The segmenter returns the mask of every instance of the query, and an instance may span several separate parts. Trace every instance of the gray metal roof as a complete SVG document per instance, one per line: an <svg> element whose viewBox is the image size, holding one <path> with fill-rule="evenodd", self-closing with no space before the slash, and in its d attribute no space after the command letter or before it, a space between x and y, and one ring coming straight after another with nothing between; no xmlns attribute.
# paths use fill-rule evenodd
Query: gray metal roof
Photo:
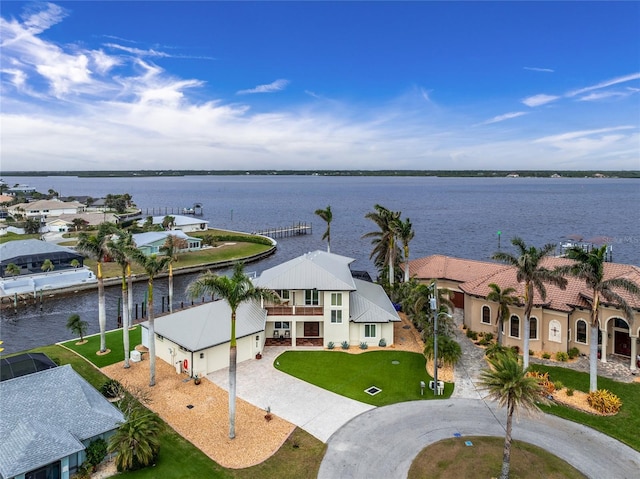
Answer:
<svg viewBox="0 0 640 479"><path fill-rule="evenodd" d="M171 231L150 232L140 233L132 235L133 240L138 248L147 245L149 245L161 241L165 240L169 236L174 236L178 238L188 240L188 239L200 241L200 238L194 238L189 236L181 230L169 230Z"/></svg>
<svg viewBox="0 0 640 479"><path fill-rule="evenodd" d="M223 300L218 300L159 317L155 319L155 332L160 335L191 351L198 351L229 342L231 337L231 310L227 302ZM267 313L258 302L249 302L240 304L237 312L236 321L236 337L239 338L264 331ZM148 329L148 321L141 324Z"/></svg>
<svg viewBox="0 0 640 479"><path fill-rule="evenodd" d="M209 221L192 217L194 216L174 215L168 215L174 217L174 226L197 225L204 223L208 225ZM165 216L153 216L152 219L153 224L162 224L164 220ZM137 222L141 225L144 224L145 220L144 219Z"/></svg>
<svg viewBox="0 0 640 479"><path fill-rule="evenodd" d="M19 240L9 241L0 245L0 257L4 261L9 259L37 254L46 254L62 252L78 255L76 251L56 244L35 239L27 239L23 240Z"/></svg>
<svg viewBox="0 0 640 479"><path fill-rule="evenodd" d="M55 461L84 449L81 441L115 429L124 419L122 413L113 406L94 388L72 369L69 364L13 379L0 382L0 395L2 402L0 421L0 476L8 478L27 472Z"/></svg>
<svg viewBox="0 0 640 479"><path fill-rule="evenodd" d="M254 282L258 286L273 289L285 289L289 290L316 289L320 291L352 291L356 289L349 266L355 259L321 251L313 251L264 271Z"/></svg>
<svg viewBox="0 0 640 479"><path fill-rule="evenodd" d="M383 288L380 285L365 281L353 279L358 289L350 293L350 321L357 323L385 323L389 322L400 321L399 316Z"/></svg>

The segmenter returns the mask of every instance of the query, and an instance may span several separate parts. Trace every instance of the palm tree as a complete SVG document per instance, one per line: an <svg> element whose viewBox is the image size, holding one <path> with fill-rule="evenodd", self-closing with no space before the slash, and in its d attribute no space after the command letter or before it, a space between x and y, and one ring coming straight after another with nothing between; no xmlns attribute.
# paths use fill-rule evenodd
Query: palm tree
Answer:
<svg viewBox="0 0 640 479"><path fill-rule="evenodd" d="M327 229L323 235L322 240L327 239L327 252L330 253L330 237L331 239L330 231L330 227L332 219L332 214L331 207L327 205L327 208L323 210L324 209L317 209L314 213L327 223Z"/></svg>
<svg viewBox="0 0 640 479"><path fill-rule="evenodd" d="M131 411L126 420L109 439L108 452L117 454L115 460L118 471L135 470L153 463L160 449L160 435L162 431L162 422L158 416L145 408L137 407Z"/></svg>
<svg viewBox="0 0 640 479"><path fill-rule="evenodd" d="M5 274L12 276L15 276L20 275L21 271L20 267L14 263L10 263L6 266L5 270Z"/></svg>
<svg viewBox="0 0 640 479"><path fill-rule="evenodd" d="M409 263L409 242L414 238L415 234L411 222L408 217L404 222L399 219L396 223L395 227L395 231L398 238L402 244L403 251L404 255L405 266L404 273L404 282L408 282L410 278Z"/></svg>
<svg viewBox="0 0 640 479"><path fill-rule="evenodd" d="M78 314L72 314L68 319L66 324L66 328L70 330L72 334L76 335L80 337L80 342L84 341L83 337L86 333L88 327L88 323L82 320Z"/></svg>
<svg viewBox="0 0 640 479"><path fill-rule="evenodd" d="M130 309L128 305L130 293L128 280L130 277L130 267L132 252L134 245L132 235L126 231L114 228L113 234L107 243L107 248L109 256L121 267L122 274L121 281L122 307L122 325L124 353L124 368L130 368L129 358L130 350L129 332L130 321Z"/></svg>
<svg viewBox="0 0 640 479"><path fill-rule="evenodd" d="M279 302L279 298L275 292L271 290L254 286L251 280L244 272L243 263L237 262L234 267L231 277L217 275L209 271L202 274L187 287L187 295L192 298L196 298L206 294L217 295L227 302L231 310L231 331L229 361L229 439L235 439L236 366L237 356L236 321L237 308L243 303L255 300L266 300L272 302Z"/></svg>
<svg viewBox="0 0 640 479"><path fill-rule="evenodd" d="M545 282L565 289L568 281L558 269L550 270L542 266L542 260L555 249L555 244L548 244L539 249L532 246L528 248L520 237L514 237L511 242L518 250L519 255L515 256L506 252L498 252L493 255L493 259L506 263L516 268L516 276L518 283L524 283L524 331L523 348L524 368L528 368L529 362L530 322L530 315L533 307L534 295L536 290L544 302L546 298Z"/></svg>
<svg viewBox="0 0 640 479"><path fill-rule="evenodd" d="M533 412L537 411L536 402L543 403L547 400L543 397L541 387L535 378L526 376L526 370L520 360L513 355L505 354L499 354L492 358L487 358L491 368L482 370L479 383L480 387L488 391L488 397L498 401L499 405L507 408L507 418L502 467L500 479L505 479L509 478L512 426L513 413L521 408L527 411Z"/></svg>
<svg viewBox="0 0 640 479"><path fill-rule="evenodd" d="M54 270L55 267L53 263L50 259L45 259L42 264L41 269L43 272L47 273Z"/></svg>
<svg viewBox="0 0 640 479"><path fill-rule="evenodd" d="M375 211L366 214L365 218L372 220L380 229L365 234L361 238L373 238L371 242L374 246L369 258L374 258L374 263L383 277L385 276L384 269L388 265L388 284L393 285L395 277L394 269L399 256L399 250L396 239L396 225L401 213L391 211L377 203L374 207Z"/></svg>
<svg viewBox="0 0 640 479"><path fill-rule="evenodd" d="M161 253L170 259L169 264L169 274L168 278L169 294L169 311L172 312L173 296L173 262L178 260L178 252L188 246L187 241L174 235L169 235L160 250Z"/></svg>
<svg viewBox="0 0 640 479"><path fill-rule="evenodd" d="M509 287L502 289L496 283L491 283L488 285L491 290L487 296L487 300L497 303L498 307L496 320L497 330L497 341L498 345L502 346L503 329L503 325L510 315L510 310L509 306L518 302L518 297L512 294L516 292L515 288Z"/></svg>
<svg viewBox="0 0 640 479"><path fill-rule="evenodd" d="M562 268L563 272L583 280L591 291L591 298L587 300L591 303L590 334L590 391L597 391L597 356L599 316L600 305L603 301L623 310L626 317L632 325L634 318L634 313L628 302L620 293L624 291L633 295L640 296L640 287L628 279L622 277L606 279L604 277L604 265L606 257L607 245L601 247L586 251L579 247L570 248L567 252L567 257L575 261L575 264Z"/></svg>
<svg viewBox="0 0 640 479"><path fill-rule="evenodd" d="M98 309L98 316L100 331L100 352L106 352L106 318L105 295L104 284L102 270L102 264L105 258L108 254L107 243L111 234L114 224L106 222L101 224L98 229L97 235L91 236L84 232L80 232L78 242L76 245L76 250L96 260L99 302Z"/></svg>
<svg viewBox="0 0 640 479"><path fill-rule="evenodd" d="M450 337L445 335L439 335L437 340L438 346L438 368L442 364L454 366L459 361L462 356L462 352L460 344ZM423 352L427 360L432 360L434 357L434 341L427 341Z"/></svg>
<svg viewBox="0 0 640 479"><path fill-rule="evenodd" d="M71 260L70 265L71 266L74 268L78 268L80 266L80 262L76 259L72 259L74 260Z"/></svg>
<svg viewBox="0 0 640 479"><path fill-rule="evenodd" d="M175 224L175 217L168 215L167 215L163 218L162 223L162 227L166 230L171 230Z"/></svg>
<svg viewBox="0 0 640 479"><path fill-rule="evenodd" d="M148 286L147 309L149 328L149 347L150 369L150 386L155 386L155 367L156 363L155 344L155 328L153 298L153 282L155 277L161 272L165 270L170 262L170 258L165 256L159 257L154 254L147 256L139 250L132 248L130 251L132 259L141 266L142 266L148 276Z"/></svg>

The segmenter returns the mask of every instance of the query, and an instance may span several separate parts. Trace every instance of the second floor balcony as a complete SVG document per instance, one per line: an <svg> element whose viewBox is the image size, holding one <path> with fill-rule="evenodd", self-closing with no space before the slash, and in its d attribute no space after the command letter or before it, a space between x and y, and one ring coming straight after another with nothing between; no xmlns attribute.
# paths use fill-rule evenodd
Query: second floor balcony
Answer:
<svg viewBox="0 0 640 479"><path fill-rule="evenodd" d="M269 305L264 307L267 311L268 316L321 316L324 314L324 310L323 306L316 306L296 305L292 306L284 305Z"/></svg>

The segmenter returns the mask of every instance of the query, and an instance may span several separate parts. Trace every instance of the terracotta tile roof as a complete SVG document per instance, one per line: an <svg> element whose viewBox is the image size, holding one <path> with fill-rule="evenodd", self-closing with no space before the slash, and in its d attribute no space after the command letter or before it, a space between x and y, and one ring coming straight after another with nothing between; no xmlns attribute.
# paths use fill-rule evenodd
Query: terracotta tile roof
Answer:
<svg viewBox="0 0 640 479"><path fill-rule="evenodd" d="M499 263L457 258L441 255L434 255L414 260L409 262L410 275L419 279L447 279L463 283L469 281L493 274L497 273L508 268L508 266Z"/></svg>
<svg viewBox="0 0 640 479"><path fill-rule="evenodd" d="M546 301L543 301L537 292L534 295L534 306L542 306L559 311L569 312L576 308L590 308L589 302L586 300L591 297L591 291L587 288L582 280L571 277L567 277L568 282L565 290L563 290L553 285L546 285ZM490 275L477 276L476 279L465 282L459 287L467 294L485 298L490 291L489 284L494 282L502 288L511 287L516 288L516 295L523 296L523 284L518 283L516 279L516 270L512 266ZM605 279L618 278L626 278L640 286L640 268L633 265L610 263L605 263ZM545 258L543 264L546 268L551 269L571 263L567 258ZM634 308L640 310L640 298L619 290L620 295Z"/></svg>

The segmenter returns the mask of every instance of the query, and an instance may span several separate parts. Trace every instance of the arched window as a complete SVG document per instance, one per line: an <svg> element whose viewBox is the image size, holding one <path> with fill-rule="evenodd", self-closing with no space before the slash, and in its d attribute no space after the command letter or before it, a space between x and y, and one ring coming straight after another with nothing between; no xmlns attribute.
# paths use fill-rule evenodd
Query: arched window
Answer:
<svg viewBox="0 0 640 479"><path fill-rule="evenodd" d="M539 339L538 338L538 321L536 317L531 317L530 320L529 324L530 330L530 339L535 340Z"/></svg>
<svg viewBox="0 0 640 479"><path fill-rule="evenodd" d="M576 342L584 344L587 344L587 323L584 319L579 319L576 323Z"/></svg>
<svg viewBox="0 0 640 479"><path fill-rule="evenodd" d="M518 316L514 315L512 315L510 319L510 336L512 337L519 338L520 336L520 320Z"/></svg>
<svg viewBox="0 0 640 479"><path fill-rule="evenodd" d="M491 324L490 310L489 306L483 306L482 309L482 323L487 324Z"/></svg>

